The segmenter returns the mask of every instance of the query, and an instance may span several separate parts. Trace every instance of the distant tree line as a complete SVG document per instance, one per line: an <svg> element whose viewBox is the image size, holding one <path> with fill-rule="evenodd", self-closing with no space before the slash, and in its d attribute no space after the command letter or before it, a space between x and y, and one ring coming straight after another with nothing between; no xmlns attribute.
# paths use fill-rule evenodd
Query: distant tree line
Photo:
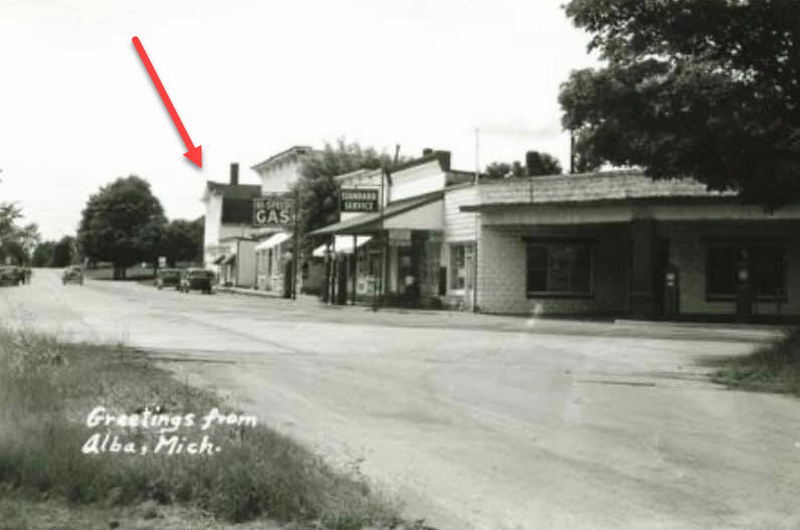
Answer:
<svg viewBox="0 0 800 530"><path fill-rule="evenodd" d="M33 252L31 263L33 267L65 267L78 262L80 258L77 249L77 244L75 238L71 236L65 236L57 241L53 240L43 241L37 245Z"/></svg>
<svg viewBox="0 0 800 530"><path fill-rule="evenodd" d="M180 219L167 221L160 201L153 195L148 182L136 176L120 178L101 188L89 198L83 212L76 237L66 236L57 241L39 242L32 251L31 264L38 267L63 267L86 260L90 263L109 262L113 265L115 279L125 279L126 269L137 263L146 262L157 268L159 257L165 257L170 267L180 262L196 262L202 260L203 235L204 223L202 217L192 221ZM2 230L3 213L0 209L0 230Z"/></svg>
<svg viewBox="0 0 800 530"><path fill-rule="evenodd" d="M499 179L515 177L555 175L562 173L562 168L558 160L553 156L549 154L536 151L528 151L526 155L524 167L519 161L515 161L511 164L503 162L493 162L486 167L484 178L491 179Z"/></svg>

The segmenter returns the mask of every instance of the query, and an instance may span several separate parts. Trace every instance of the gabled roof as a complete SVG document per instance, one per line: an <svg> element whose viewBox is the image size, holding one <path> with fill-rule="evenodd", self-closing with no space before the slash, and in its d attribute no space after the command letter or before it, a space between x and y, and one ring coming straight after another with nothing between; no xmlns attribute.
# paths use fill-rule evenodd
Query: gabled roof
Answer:
<svg viewBox="0 0 800 530"><path fill-rule="evenodd" d="M588 203L596 202L653 199L666 199L733 198L738 194L734 191L709 191L704 184L690 178L653 180L637 170L560 175L525 178L511 178L481 183L479 187L479 203L475 205L463 206L461 211L474 211L484 207L498 207L528 204Z"/></svg>
<svg viewBox="0 0 800 530"><path fill-rule="evenodd" d="M423 156L419 158L406 161L392 168L390 172L395 173L417 166L438 160L442 171L449 171L451 164L451 153L448 151L443 151L439 150Z"/></svg>
<svg viewBox="0 0 800 530"><path fill-rule="evenodd" d="M362 168L346 173L334 176L333 179L337 182L341 182L358 178L369 176L373 174L377 175L379 177L381 172L381 168L375 169L366 169Z"/></svg>
<svg viewBox="0 0 800 530"><path fill-rule="evenodd" d="M390 203L384 208L383 212L377 212L365 214L312 231L309 235L354 234L364 234L380 230L381 219L385 220L403 213L439 200L443 198L444 194L443 190L433 192Z"/></svg>
<svg viewBox="0 0 800 530"><path fill-rule="evenodd" d="M273 164L293 156L301 156L314 153L314 149L309 146L293 146L266 159L252 166L251 169L258 171L266 168Z"/></svg>

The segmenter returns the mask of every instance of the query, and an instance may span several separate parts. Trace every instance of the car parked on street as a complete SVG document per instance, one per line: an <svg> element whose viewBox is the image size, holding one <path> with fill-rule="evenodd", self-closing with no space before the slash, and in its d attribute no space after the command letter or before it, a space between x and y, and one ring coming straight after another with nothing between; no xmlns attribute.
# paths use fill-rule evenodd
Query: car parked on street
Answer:
<svg viewBox="0 0 800 530"><path fill-rule="evenodd" d="M214 272L200 268L189 268L182 273L179 288L178 286L179 291L188 293L192 290L198 290L205 294L211 294L214 277Z"/></svg>
<svg viewBox="0 0 800 530"><path fill-rule="evenodd" d="M17 286L23 283L23 269L20 267L9 265L0 267L0 286L9 285Z"/></svg>
<svg viewBox="0 0 800 530"><path fill-rule="evenodd" d="M156 287L160 290L166 287L173 287L179 290L180 286L182 273L182 269L174 268L164 268L158 270L155 282Z"/></svg>
<svg viewBox="0 0 800 530"><path fill-rule="evenodd" d="M65 285L69 283L76 283L82 286L84 278L83 269L79 266L72 266L65 268L62 274L62 284Z"/></svg>

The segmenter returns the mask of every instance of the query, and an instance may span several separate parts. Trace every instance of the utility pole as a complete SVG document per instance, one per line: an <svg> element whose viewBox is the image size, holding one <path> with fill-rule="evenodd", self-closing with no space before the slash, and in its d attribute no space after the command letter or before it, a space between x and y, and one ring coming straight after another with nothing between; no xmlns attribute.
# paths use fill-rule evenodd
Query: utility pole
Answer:
<svg viewBox="0 0 800 530"><path fill-rule="evenodd" d="M479 217L480 213L475 211L474 216L475 225L474 229L475 241L472 259L472 312L477 312L478 255L478 247ZM480 129L476 127L475 136L475 174L476 200L478 199L479 190L478 190L480 175Z"/></svg>
<svg viewBox="0 0 800 530"><path fill-rule="evenodd" d="M294 247L292 269L292 300L296 299L297 293L297 278L299 255L298 256L299 246L299 233L298 226L299 208L298 199L299 195L296 186L294 192Z"/></svg>
<svg viewBox="0 0 800 530"><path fill-rule="evenodd" d="M389 191L392 185L391 172L397 164L400 150L400 145L396 143L395 150L395 154L390 168L385 168L381 173L381 186L380 197L381 201L380 214L380 233L383 240L383 249L381 277L381 293L385 298L388 288L390 254L389 237L384 228L384 216L385 205L388 201Z"/></svg>
<svg viewBox="0 0 800 530"><path fill-rule="evenodd" d="M574 131L570 129L570 174L575 174L575 142Z"/></svg>

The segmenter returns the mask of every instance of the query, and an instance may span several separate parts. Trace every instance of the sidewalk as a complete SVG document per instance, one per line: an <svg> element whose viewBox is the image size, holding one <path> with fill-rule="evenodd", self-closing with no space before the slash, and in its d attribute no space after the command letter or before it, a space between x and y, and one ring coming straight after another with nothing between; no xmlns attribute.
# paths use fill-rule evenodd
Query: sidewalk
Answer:
<svg viewBox="0 0 800 530"><path fill-rule="evenodd" d="M231 287L221 286L217 286L213 289L217 292L232 294L236 294L266 298L283 298L278 292L258 290L250 288Z"/></svg>
<svg viewBox="0 0 800 530"><path fill-rule="evenodd" d="M628 320L624 319L577 317L539 317L531 315L498 315L449 310L414 309L394 307L382 307L375 310L369 305L334 305L322 303L317 296L302 294L294 300L284 298L277 293L242 288L218 287L217 292L273 300L262 305L264 313L278 319L417 328L432 328L476 330L604 337L619 336L647 338L710 340L739 340L770 341L782 335L787 326L771 326L760 324L735 324Z"/></svg>

